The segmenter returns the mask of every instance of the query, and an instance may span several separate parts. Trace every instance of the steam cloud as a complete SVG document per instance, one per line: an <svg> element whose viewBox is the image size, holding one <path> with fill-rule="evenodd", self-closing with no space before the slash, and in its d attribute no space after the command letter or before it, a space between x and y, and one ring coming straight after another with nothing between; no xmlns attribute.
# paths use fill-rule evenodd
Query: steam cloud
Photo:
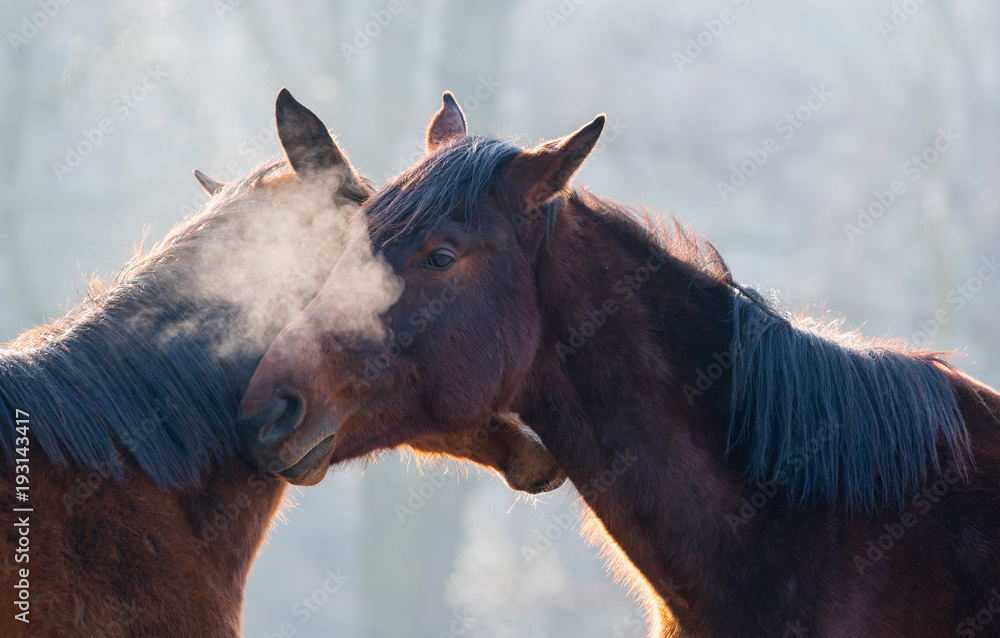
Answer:
<svg viewBox="0 0 1000 638"><path fill-rule="evenodd" d="M220 194L221 201L209 203L224 213L219 216L208 216L192 248L194 257L178 260L169 273L181 281L184 295L203 308L224 308L226 321L213 332L219 336L213 346L216 356L227 357L243 353L262 355L283 327L292 322L330 278L325 290L332 303L324 307L324 327L376 336L383 334L377 317L397 299L403 287L383 258L374 256L364 233L349 233L353 239L348 243L350 220L358 208L357 204L330 197L336 185L326 184L279 186L274 194L237 195L227 202L227 191ZM158 338L165 341L193 329L203 329L211 317L202 317L159 329ZM337 274L330 279L331 272L342 256L348 257L337 268ZM193 321L200 326L185 325Z"/></svg>

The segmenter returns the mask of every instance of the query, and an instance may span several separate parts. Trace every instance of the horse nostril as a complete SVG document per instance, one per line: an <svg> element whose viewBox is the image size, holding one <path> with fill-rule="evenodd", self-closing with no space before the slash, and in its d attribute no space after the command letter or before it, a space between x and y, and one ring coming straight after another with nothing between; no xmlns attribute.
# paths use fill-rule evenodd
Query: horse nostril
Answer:
<svg viewBox="0 0 1000 638"><path fill-rule="evenodd" d="M265 411L257 437L259 442L266 445L279 443L289 435L300 423L305 413L305 399L297 393L286 393L276 399Z"/></svg>

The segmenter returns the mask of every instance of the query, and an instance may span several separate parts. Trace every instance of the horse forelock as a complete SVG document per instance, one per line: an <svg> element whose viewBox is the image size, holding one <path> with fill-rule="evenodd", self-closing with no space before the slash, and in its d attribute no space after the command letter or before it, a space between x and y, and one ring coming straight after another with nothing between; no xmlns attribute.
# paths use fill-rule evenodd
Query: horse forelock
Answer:
<svg viewBox="0 0 1000 638"><path fill-rule="evenodd" d="M26 332L0 349L0 397L6 405L0 434L9 462L13 457L15 431L11 412L18 408L31 414L31 434L49 459L59 465L75 464L120 479L123 475L123 450L162 488L197 485L212 460L233 454L232 427L242 389L237 381L249 381L257 360L248 353L235 352L221 357L212 344L223 337L236 310L223 302L208 306L184 296L185 274L177 264L182 251L212 238L216 230L236 221L241 214L271 195L271 187L288 176L288 163L282 159L264 163L236 182L226 186L198 212L176 226L147 252L140 247L110 285L96 278L88 282L87 295L62 318Z"/></svg>
<svg viewBox="0 0 1000 638"><path fill-rule="evenodd" d="M950 367L932 352L908 352L898 344L870 340L839 329L838 323L789 318L765 302L758 294L735 294L733 313L731 418L728 433L728 453L738 450L747 457L747 475L752 482L786 488L793 502L823 501L869 512L878 508L901 507L908 496L927 478L930 469L940 470L945 463L953 463L956 471L963 474L972 457L969 436L953 390L943 368ZM950 459L938 458L942 444Z"/></svg>
<svg viewBox="0 0 1000 638"><path fill-rule="evenodd" d="M459 213L467 223L490 191L497 168L506 161L521 153L522 149L509 142L478 136L460 137L438 148L415 165L392 180L379 192L366 202L362 209L371 239L377 249L400 235L432 230L445 220Z"/></svg>

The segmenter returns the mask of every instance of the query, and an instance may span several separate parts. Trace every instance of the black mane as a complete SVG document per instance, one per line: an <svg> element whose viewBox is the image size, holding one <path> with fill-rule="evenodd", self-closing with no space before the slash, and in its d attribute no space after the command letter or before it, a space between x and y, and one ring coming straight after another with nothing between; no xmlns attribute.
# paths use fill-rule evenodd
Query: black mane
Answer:
<svg viewBox="0 0 1000 638"><path fill-rule="evenodd" d="M714 280L733 292L732 391L727 454L739 448L746 454L748 479L759 482L776 481L796 501L841 499L850 509L898 505L925 479L930 468L940 468L939 447L942 443L961 472L970 456L969 437L953 391L941 368L948 365L929 353L911 352L806 320L792 322L755 292L737 284L713 244L675 223L666 229L645 211L637 212L579 189L568 194L569 201L625 224L633 233L691 266L694 284L704 276ZM456 213L469 222L490 190L498 166L523 151L509 142L471 136L447 144L392 181L364 206L373 243L379 247L400 234L431 229ZM557 205L550 205L543 214L554 215Z"/></svg>
<svg viewBox="0 0 1000 638"><path fill-rule="evenodd" d="M476 210L489 192L496 169L503 163L521 153L522 149L509 142L477 136L465 136L445 145L429 155L412 168L396 177L366 203L363 209L367 219L370 236L375 247L384 245L397 235L411 232L416 229L431 230L455 211L462 211L468 214Z"/></svg>
<svg viewBox="0 0 1000 638"><path fill-rule="evenodd" d="M741 446L748 455L747 473L754 482L772 481L786 488L794 501L823 500L869 511L882 507L901 507L909 495L926 479L930 468L941 469L940 444L963 474L971 455L969 436L952 387L942 369L948 365L931 353L910 352L838 330L837 326L809 320L790 321L753 291L744 290L734 296L732 349L733 353L731 415L728 437L730 450Z"/></svg>

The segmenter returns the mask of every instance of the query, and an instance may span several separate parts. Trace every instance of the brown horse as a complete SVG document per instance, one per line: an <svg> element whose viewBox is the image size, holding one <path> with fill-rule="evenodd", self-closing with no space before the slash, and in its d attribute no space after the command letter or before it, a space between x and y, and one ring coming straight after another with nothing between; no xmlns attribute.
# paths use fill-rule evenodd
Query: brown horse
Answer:
<svg viewBox="0 0 1000 638"><path fill-rule="evenodd" d="M654 635L689 636L1000 636L1000 394L951 368L937 356L838 332L835 326L786 317L755 293L736 284L713 246L679 227L660 229L648 218L568 185L603 130L603 115L569 136L526 151L508 143L466 135L464 116L448 93L427 135L432 153L365 203L359 217L376 251L406 283L397 301L380 315L386 334L396 335L397 354L360 385L357 379L386 344L329 321L343 286L327 285L265 354L241 406L249 417L261 414L288 430L335 432L334 456L363 454L373 445L402 441L430 430L457 432L493 414L513 409L540 436L613 540L609 550L627 558L649 590ZM415 309L453 290L462 291L429 323L412 326ZM353 268L350 248L333 269L332 282ZM294 397L295 410L286 410L281 397Z"/></svg>
<svg viewBox="0 0 1000 638"><path fill-rule="evenodd" d="M228 186L195 173L213 197L202 212L180 224L148 254L137 254L108 288L92 283L88 297L65 318L24 334L0 350L0 418L5 453L0 461L0 602L1 636L239 636L243 584L288 482L313 483L323 474L282 476L253 467L239 456L234 432L239 399L268 343L320 288L342 247L346 218L371 192L368 181L358 176L318 118L282 90L276 104L278 134L287 157L262 165L238 182ZM413 443L422 450L467 457L505 472L509 484L537 489L561 475L543 448L512 419L497 419L476 431L448 437L431 432Z"/></svg>

